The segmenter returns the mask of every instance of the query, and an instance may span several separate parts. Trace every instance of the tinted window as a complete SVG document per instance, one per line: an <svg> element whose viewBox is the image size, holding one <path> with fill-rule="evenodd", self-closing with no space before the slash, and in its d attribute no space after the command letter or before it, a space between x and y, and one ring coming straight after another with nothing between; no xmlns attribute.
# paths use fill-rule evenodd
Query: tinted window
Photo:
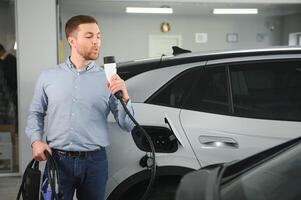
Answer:
<svg viewBox="0 0 301 200"><path fill-rule="evenodd" d="M301 62L275 62L241 65L230 67L234 109L236 115L250 117L273 119L296 120L301 121Z"/></svg>
<svg viewBox="0 0 301 200"><path fill-rule="evenodd" d="M148 100L147 99L147 103L151 103L154 104L167 106L180 108L184 99L187 95L187 91L189 91L195 79L194 76L195 78L194 70L190 70L182 73L169 82L164 86L153 96Z"/></svg>
<svg viewBox="0 0 301 200"><path fill-rule="evenodd" d="M228 94L227 89L226 72L224 67L215 67L213 68L209 68L195 72L197 76L196 78L196 82L193 87L190 94L185 103L184 108L187 109L199 111L210 112L224 114L228 113Z"/></svg>

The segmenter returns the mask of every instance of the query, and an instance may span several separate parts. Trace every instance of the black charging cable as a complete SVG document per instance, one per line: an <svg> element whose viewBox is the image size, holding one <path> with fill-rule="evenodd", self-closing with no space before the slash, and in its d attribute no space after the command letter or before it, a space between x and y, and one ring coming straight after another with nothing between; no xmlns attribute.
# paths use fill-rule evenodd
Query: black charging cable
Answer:
<svg viewBox="0 0 301 200"><path fill-rule="evenodd" d="M60 181L58 169L57 164L55 160L47 150L44 151L44 152L47 158L47 169L48 179L52 193L51 191L51 200L62 200L63 198L63 193L61 189L60 188Z"/></svg>
<svg viewBox="0 0 301 200"><path fill-rule="evenodd" d="M146 190L141 199L142 200L147 200L149 196L150 192L155 180L156 172L156 165L155 152L155 148L153 143L150 137L147 133L139 124L131 114L127 108L123 100L122 99L122 93L123 92L119 91L114 94L117 99L119 99L125 111L135 125L140 129L142 133L146 138L150 146L152 154L152 157L148 157L148 159L152 158L152 163L147 162L147 167L151 169L151 175L149 183ZM111 77L117 72L116 67L115 57L113 56L107 56L105 57L104 58L104 69L106 76L107 80L110 81Z"/></svg>
<svg viewBox="0 0 301 200"><path fill-rule="evenodd" d="M150 192L154 183L156 175L156 163L155 152L155 148L152 140L148 133L143 129L131 114L127 108L126 105L122 99L122 95L121 91L119 91L115 93L116 99L117 97L120 101L125 111L130 118L136 126L140 129L142 133L146 138L149 144L151 149L152 158L151 175L150 180L146 190L141 199L142 200L147 200L149 197Z"/></svg>

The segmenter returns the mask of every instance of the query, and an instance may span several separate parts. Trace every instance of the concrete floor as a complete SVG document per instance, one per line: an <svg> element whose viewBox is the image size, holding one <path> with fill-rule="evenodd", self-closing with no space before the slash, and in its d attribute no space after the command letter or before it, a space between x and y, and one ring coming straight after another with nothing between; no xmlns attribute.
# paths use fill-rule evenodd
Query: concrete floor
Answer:
<svg viewBox="0 0 301 200"><path fill-rule="evenodd" d="M15 200L17 196L18 191L21 183L21 177L0 177L0 199L3 200Z"/></svg>

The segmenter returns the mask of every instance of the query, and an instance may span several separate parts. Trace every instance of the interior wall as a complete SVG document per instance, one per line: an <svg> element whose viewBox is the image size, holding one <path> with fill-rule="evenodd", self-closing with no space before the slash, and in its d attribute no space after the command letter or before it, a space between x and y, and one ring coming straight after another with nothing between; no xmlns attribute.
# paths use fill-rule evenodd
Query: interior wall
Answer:
<svg viewBox="0 0 301 200"><path fill-rule="evenodd" d="M28 162L32 159L30 142L25 133L25 129L29 107L31 102L36 81L42 70L55 66L57 63L57 55L56 20L56 5L54 0L16 0L17 37L18 45L17 55L18 71L18 83L19 121L19 133L20 165L20 172L23 172Z"/></svg>
<svg viewBox="0 0 301 200"><path fill-rule="evenodd" d="M163 16L153 15L132 15L128 14L120 15L106 15L86 13L65 13L63 9L62 19L63 25L71 17L80 14L89 14L95 17L99 22L102 34L102 47L101 58L97 61L102 65L102 57L108 55L114 55L118 61L124 61L141 58L147 58L149 54L148 46L149 34L158 35L182 35L182 48L189 49L193 51L214 50L221 49L252 48L256 48L272 46L283 45L282 34L283 34L282 21L282 17L243 16L206 16L202 17L198 16L177 16L167 15ZM208 43L195 43L195 33L208 33ZM228 43L226 40L226 33L238 33L238 43ZM164 21L168 21L171 27L171 31L167 33L160 33L160 24ZM64 37L64 45L63 58L69 56L69 47ZM277 24L277 27L271 31L268 26L270 24ZM258 33L262 36L259 41L257 37Z"/></svg>

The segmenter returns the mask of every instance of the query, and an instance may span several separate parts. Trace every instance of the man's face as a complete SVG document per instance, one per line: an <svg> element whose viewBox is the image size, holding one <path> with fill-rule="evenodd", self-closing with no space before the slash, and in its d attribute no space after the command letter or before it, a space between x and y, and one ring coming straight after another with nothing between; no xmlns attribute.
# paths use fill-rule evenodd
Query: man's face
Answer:
<svg viewBox="0 0 301 200"><path fill-rule="evenodd" d="M100 31L98 25L95 23L90 23L86 24L83 24L79 25L77 30L74 32L73 36L70 36L68 40L73 49L74 50L81 56L86 60L95 60L98 58L100 49Z"/></svg>

